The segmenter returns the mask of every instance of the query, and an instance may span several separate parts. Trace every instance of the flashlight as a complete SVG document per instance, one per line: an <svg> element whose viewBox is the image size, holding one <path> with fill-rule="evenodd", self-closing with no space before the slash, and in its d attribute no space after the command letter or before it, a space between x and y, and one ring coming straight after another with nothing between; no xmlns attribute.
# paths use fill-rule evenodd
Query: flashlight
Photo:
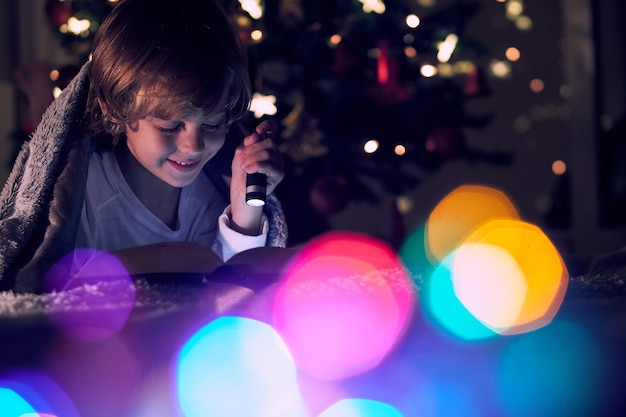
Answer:
<svg viewBox="0 0 626 417"><path fill-rule="evenodd" d="M246 179L246 203L250 206L255 207L259 207L264 205L266 201L266 188L267 176L262 173L255 173L251 174L247 174Z"/></svg>

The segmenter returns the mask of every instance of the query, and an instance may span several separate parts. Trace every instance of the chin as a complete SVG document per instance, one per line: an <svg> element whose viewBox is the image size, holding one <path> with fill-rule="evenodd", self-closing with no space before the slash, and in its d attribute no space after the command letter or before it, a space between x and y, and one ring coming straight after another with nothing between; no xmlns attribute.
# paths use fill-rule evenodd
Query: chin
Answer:
<svg viewBox="0 0 626 417"><path fill-rule="evenodd" d="M199 173L194 174L196 175L187 175L183 178L178 178L170 176L166 178L162 178L162 180L172 187L181 188L185 187L193 183L196 179Z"/></svg>

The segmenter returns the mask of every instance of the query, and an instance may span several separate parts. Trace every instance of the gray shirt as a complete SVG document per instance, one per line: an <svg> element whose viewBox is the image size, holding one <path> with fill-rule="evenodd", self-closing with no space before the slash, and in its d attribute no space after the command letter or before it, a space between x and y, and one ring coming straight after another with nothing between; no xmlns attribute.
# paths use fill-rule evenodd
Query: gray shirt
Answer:
<svg viewBox="0 0 626 417"><path fill-rule="evenodd" d="M229 258L232 254L250 247L264 246L267 235L267 219L264 217L264 225L259 236L244 236L229 229L227 201L215 188L206 175L200 174L194 182L181 190L178 218L179 226L177 230L172 230L141 203L125 180L112 151L93 152L90 160L85 201L83 206L76 247L88 247L107 251L139 246L162 242L185 241L197 243L210 247L224 259ZM225 229L226 242L218 229Z"/></svg>

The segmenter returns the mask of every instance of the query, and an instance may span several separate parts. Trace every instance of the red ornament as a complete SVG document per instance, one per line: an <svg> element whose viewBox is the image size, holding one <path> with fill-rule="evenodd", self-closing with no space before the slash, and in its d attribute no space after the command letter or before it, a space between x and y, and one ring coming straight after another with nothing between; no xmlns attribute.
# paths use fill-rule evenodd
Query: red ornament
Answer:
<svg viewBox="0 0 626 417"><path fill-rule="evenodd" d="M398 64L391 52L389 42L383 38L378 44L379 58L378 56L376 73L377 83L372 85L368 89L368 96L376 102L384 106L391 106L396 103L406 100L411 97L411 90L398 82Z"/></svg>
<svg viewBox="0 0 626 417"><path fill-rule="evenodd" d="M71 0L47 0L45 6L45 10L49 21L57 28L67 23L68 19L73 16L76 12L75 6Z"/></svg>
<svg viewBox="0 0 626 417"><path fill-rule="evenodd" d="M349 189L348 182L344 177L327 175L319 178L312 185L309 196L311 203L318 213L328 216L341 212L347 205L349 200Z"/></svg>
<svg viewBox="0 0 626 417"><path fill-rule="evenodd" d="M437 126L432 129L425 142L425 147L427 151L445 160L453 159L461 155L465 148L465 138L461 129L457 127L441 125L443 126Z"/></svg>

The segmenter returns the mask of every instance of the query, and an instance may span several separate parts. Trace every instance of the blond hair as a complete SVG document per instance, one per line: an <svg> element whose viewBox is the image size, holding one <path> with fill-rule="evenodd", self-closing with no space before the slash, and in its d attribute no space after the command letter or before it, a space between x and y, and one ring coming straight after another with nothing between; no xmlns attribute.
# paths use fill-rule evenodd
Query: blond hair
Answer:
<svg viewBox="0 0 626 417"><path fill-rule="evenodd" d="M141 119L151 117L170 119L207 115L225 111L228 123L240 118L248 112L251 96L251 88L245 52L228 16L214 0L122 0L104 21L96 34L93 44L89 76L90 88L87 106L87 117L90 130L96 137L116 143L130 125Z"/></svg>

